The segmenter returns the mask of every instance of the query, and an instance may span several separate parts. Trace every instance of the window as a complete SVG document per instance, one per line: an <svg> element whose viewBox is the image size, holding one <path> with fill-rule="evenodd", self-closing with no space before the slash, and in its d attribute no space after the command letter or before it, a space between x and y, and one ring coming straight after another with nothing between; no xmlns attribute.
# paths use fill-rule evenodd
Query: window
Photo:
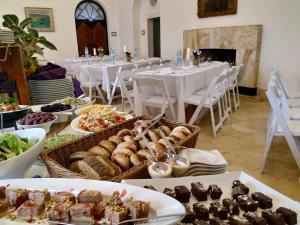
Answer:
<svg viewBox="0 0 300 225"><path fill-rule="evenodd" d="M106 20L104 11L103 10L101 6L95 2L91 1L83 1L82 3L78 5L76 9L75 16L76 20L81 20L98 21L102 21Z"/></svg>

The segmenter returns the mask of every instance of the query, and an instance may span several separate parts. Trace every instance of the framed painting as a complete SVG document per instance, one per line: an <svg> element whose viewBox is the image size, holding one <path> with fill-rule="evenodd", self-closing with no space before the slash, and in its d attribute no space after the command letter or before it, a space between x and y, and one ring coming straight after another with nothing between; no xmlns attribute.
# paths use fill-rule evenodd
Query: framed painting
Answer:
<svg viewBox="0 0 300 225"><path fill-rule="evenodd" d="M198 14L199 18L203 18L210 17L219 16L236 14L237 12L237 8L238 0L198 0Z"/></svg>
<svg viewBox="0 0 300 225"><path fill-rule="evenodd" d="M29 7L25 7L25 12L26 18L29 17L33 19L33 21L30 26L31 26L31 28L35 29L40 32L54 32L55 30L53 14L53 9L51 8L43 8Z"/></svg>

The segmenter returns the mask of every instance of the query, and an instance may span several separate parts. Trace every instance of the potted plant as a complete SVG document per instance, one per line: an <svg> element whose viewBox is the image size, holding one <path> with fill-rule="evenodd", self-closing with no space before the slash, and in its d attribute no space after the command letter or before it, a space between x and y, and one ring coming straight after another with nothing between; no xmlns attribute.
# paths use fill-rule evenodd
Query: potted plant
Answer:
<svg viewBox="0 0 300 225"><path fill-rule="evenodd" d="M44 51L44 47L53 50L57 50L57 48L43 36L40 36L37 30L30 28L29 26L33 20L31 18L27 18L20 22L19 19L16 15L8 14L3 16L4 21L2 25L7 28L13 31L14 33L15 42L20 45L21 49L21 53L26 76L27 76L35 72L38 67L38 63L37 59L35 55L37 54L43 56Z"/></svg>

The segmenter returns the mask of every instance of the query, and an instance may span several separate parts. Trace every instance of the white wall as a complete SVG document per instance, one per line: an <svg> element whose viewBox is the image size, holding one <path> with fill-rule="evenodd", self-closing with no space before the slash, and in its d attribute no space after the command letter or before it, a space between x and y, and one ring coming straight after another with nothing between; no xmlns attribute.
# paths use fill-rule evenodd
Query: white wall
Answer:
<svg viewBox="0 0 300 225"><path fill-rule="evenodd" d="M58 51L45 50L45 58L49 60L54 60L57 64L64 58L68 58L78 56L77 38L76 36L75 17L74 19L75 11L76 7L81 0L10 0L0 0L0 13L1 17L0 22L2 25L2 15L7 14L16 14L22 21L25 17L24 7L42 7L53 8L54 17L55 25L55 32L45 32L40 34L43 35L50 41L56 45ZM108 28L109 44L118 51L119 43L119 37L112 37L110 34L111 31L117 31L117 33L119 29L118 12L117 7L118 5L116 0L97 0L107 13L108 21Z"/></svg>
<svg viewBox="0 0 300 225"><path fill-rule="evenodd" d="M161 27L161 46L162 57L173 59L178 48L183 46L183 31L187 29L207 28L216 27L240 25L263 24L263 32L261 54L259 78L258 84L259 88L266 88L272 66L278 68L282 73L285 80L290 88L300 90L300 64L298 61L300 50L300 28L299 24L300 20L300 0L238 0L238 11L237 15L232 15L226 16L205 18L199 19L197 15L197 0L159 0L160 7ZM141 40L141 49L147 49L147 43ZM142 4L147 4L149 0L135 0L142 1ZM141 23L140 27L144 30L145 26ZM126 4L126 0L118 0ZM146 11L143 8L141 12ZM147 38L146 36L141 39Z"/></svg>

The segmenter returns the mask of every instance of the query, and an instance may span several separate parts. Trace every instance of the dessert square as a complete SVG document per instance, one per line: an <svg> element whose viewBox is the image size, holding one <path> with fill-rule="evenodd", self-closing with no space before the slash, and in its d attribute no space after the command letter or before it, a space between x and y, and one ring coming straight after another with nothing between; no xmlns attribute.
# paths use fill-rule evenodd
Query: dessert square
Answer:
<svg viewBox="0 0 300 225"><path fill-rule="evenodd" d="M281 207L277 209L276 212L282 214L284 218L286 223L289 225L293 225L297 224L297 213L294 211L290 209L283 207Z"/></svg>
<svg viewBox="0 0 300 225"><path fill-rule="evenodd" d="M30 221L30 222L40 218L42 214L44 209L43 205L31 200L29 200L25 202L18 208L17 213L18 218L26 221Z"/></svg>
<svg viewBox="0 0 300 225"><path fill-rule="evenodd" d="M266 219L267 220L269 224L276 225L285 225L285 221L283 215L279 213L273 212L270 210L266 210L262 212L262 217Z"/></svg>
<svg viewBox="0 0 300 225"><path fill-rule="evenodd" d="M213 216L216 217L220 218L222 220L226 220L228 216L228 212L227 208L223 207L219 202L212 202L214 203L210 203L210 207L209 211L212 212Z"/></svg>
<svg viewBox="0 0 300 225"><path fill-rule="evenodd" d="M106 219L111 223L113 224L122 222L123 221L128 219L129 217L129 210L125 207L117 205L118 206L110 206L106 207L105 212L105 219Z"/></svg>
<svg viewBox="0 0 300 225"><path fill-rule="evenodd" d="M216 185L212 184L214 185L209 185L208 191L210 195L211 199L216 200L221 198L223 192L222 191L220 187Z"/></svg>
<svg viewBox="0 0 300 225"><path fill-rule="evenodd" d="M236 200L242 210L246 212L255 212L258 208L258 202L253 200L249 195L241 195L237 197Z"/></svg>
<svg viewBox="0 0 300 225"><path fill-rule="evenodd" d="M52 202L47 208L46 213L49 219L50 220L55 221L59 221L68 223L70 220L70 212L69 210L71 205L66 203L64 203Z"/></svg>
<svg viewBox="0 0 300 225"><path fill-rule="evenodd" d="M69 203L74 204L76 203L76 199L73 193L67 192L58 192L53 195L53 199L57 202L62 203Z"/></svg>
<svg viewBox="0 0 300 225"><path fill-rule="evenodd" d="M70 208L70 215L72 219L72 221L81 222L85 222L90 223L94 221L94 217L95 205L94 203L77 203L79 204L72 205Z"/></svg>
<svg viewBox="0 0 300 225"><path fill-rule="evenodd" d="M90 190L84 190L80 192L77 197L78 203L96 203L94 204L100 203L103 199L103 197L101 193L102 192Z"/></svg>
<svg viewBox="0 0 300 225"><path fill-rule="evenodd" d="M182 203L188 203L190 198L191 193L190 192L186 186L181 185L179 186L175 186L174 190L176 195L176 199Z"/></svg>
<svg viewBox="0 0 300 225"><path fill-rule="evenodd" d="M7 189L6 192L7 199L11 207L18 207L26 201L28 200L28 190L24 189Z"/></svg>
<svg viewBox="0 0 300 225"><path fill-rule="evenodd" d="M204 206L204 205L200 203L196 203L194 204L193 205L193 210L195 213L197 219L199 220L203 220L208 221L209 219L209 209Z"/></svg>
<svg viewBox="0 0 300 225"><path fill-rule="evenodd" d="M257 215L257 213L249 212L242 215L248 220L248 221L254 225L267 225L267 220L264 218Z"/></svg>
<svg viewBox="0 0 300 225"><path fill-rule="evenodd" d="M253 200L258 201L259 205L259 208L264 209L272 208L273 204L272 203L272 199L264 194L260 192L254 192L256 193L252 193L252 195L251 195Z"/></svg>
<svg viewBox="0 0 300 225"><path fill-rule="evenodd" d="M239 215L240 209L239 211L239 207L237 203L231 199L227 198L226 198L222 200L222 203L225 208L227 208L230 215Z"/></svg>
<svg viewBox="0 0 300 225"><path fill-rule="evenodd" d="M204 185L199 182L193 182L195 183L191 183L191 191L192 193L198 201L207 201L208 191L208 190Z"/></svg>
<svg viewBox="0 0 300 225"><path fill-rule="evenodd" d="M196 216L194 212L192 211L191 211L190 207L186 207L186 215L182 220L181 222L184 223L194 223L196 219Z"/></svg>
<svg viewBox="0 0 300 225"><path fill-rule="evenodd" d="M29 200L31 200L37 203L38 204L45 204L43 203L47 202L51 200L51 197L50 192L49 192L46 190L41 191L35 190L31 190L33 191L29 191Z"/></svg>

